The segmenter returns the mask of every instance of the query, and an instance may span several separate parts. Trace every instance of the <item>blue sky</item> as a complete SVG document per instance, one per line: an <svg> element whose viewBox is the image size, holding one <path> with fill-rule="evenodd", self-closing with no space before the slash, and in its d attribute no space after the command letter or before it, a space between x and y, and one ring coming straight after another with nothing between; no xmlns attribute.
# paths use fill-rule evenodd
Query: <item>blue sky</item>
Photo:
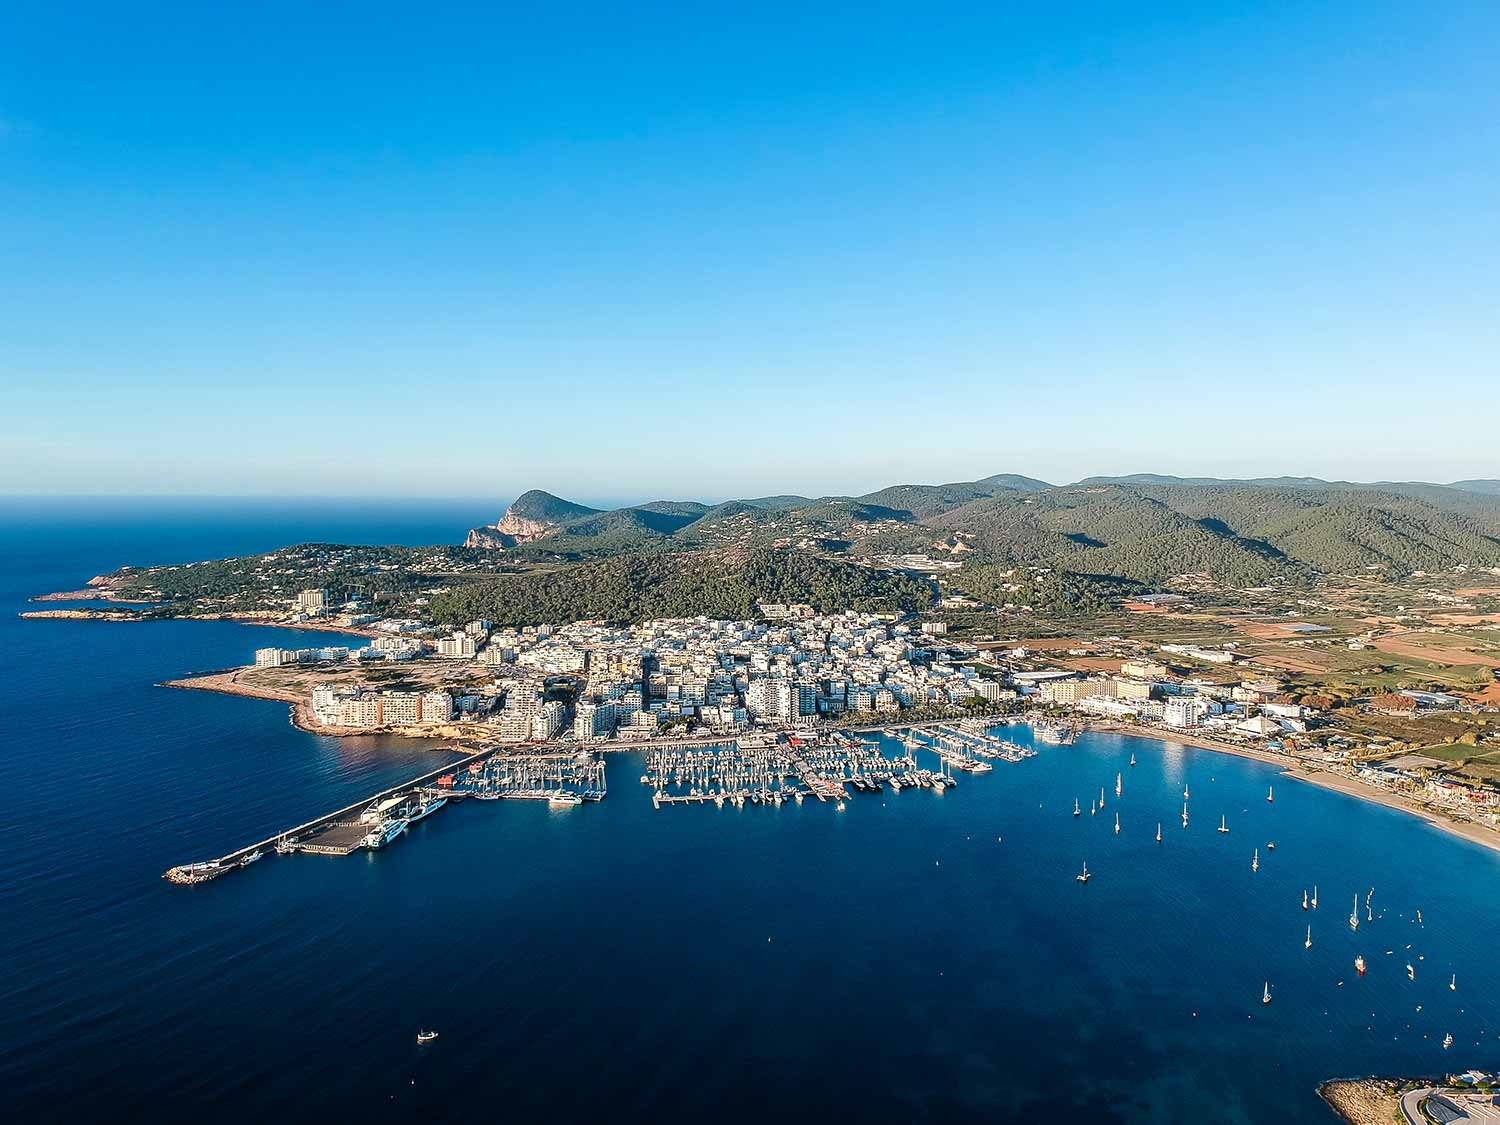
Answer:
<svg viewBox="0 0 1500 1125"><path fill-rule="evenodd" d="M861 491L898 480L953 480L1012 470L1059 481L1108 472L1447 479L1500 475L1493 453L1500 412L1500 6L1489 3L859 5L214 5L8 5L0 13L0 492L507 496L532 485L591 498Z"/></svg>

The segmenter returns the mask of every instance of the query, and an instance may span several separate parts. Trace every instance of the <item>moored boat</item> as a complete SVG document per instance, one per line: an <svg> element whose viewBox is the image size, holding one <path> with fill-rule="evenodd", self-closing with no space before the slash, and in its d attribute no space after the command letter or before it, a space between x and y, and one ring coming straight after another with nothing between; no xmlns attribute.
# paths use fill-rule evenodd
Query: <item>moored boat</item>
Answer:
<svg viewBox="0 0 1500 1125"><path fill-rule="evenodd" d="M434 797L424 797L410 813L408 820L413 823L425 818L445 805L448 799L444 794Z"/></svg>
<svg viewBox="0 0 1500 1125"><path fill-rule="evenodd" d="M363 846L372 850L377 850L384 847L402 834L408 826L408 822L404 817L385 821L367 833L362 842Z"/></svg>

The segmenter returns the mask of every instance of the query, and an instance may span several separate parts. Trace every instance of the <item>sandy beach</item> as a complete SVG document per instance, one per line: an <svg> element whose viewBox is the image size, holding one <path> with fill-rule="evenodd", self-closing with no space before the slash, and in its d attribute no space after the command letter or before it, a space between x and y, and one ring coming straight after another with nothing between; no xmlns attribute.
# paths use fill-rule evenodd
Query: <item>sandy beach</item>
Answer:
<svg viewBox="0 0 1500 1125"><path fill-rule="evenodd" d="M1280 767L1284 776L1420 817L1433 827L1500 853L1500 832L1472 822L1451 819L1438 809L1336 773L1317 769L1306 763L1269 751L1225 743L1200 736L1171 734L1148 728L1138 728L1118 723L1093 723L1089 729L1100 732L1125 734L1166 744L1176 744L1248 758Z"/></svg>

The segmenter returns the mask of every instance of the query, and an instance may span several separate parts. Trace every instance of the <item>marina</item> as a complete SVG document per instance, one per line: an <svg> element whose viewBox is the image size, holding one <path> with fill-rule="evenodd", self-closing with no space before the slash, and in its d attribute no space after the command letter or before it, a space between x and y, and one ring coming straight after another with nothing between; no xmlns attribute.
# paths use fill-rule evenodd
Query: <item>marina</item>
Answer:
<svg viewBox="0 0 1500 1125"><path fill-rule="evenodd" d="M954 771L983 774L993 771L992 761L1020 762L1037 755L1035 750L997 738L983 730L967 730L944 723L931 727L899 728L885 732L904 752L888 757L881 741L844 732L802 733L743 737L731 744L711 749L661 748L648 753L641 784L651 788L654 807L710 803L722 806L802 804L806 799L841 804L851 794L923 789L941 793L958 784ZM930 753L937 759L935 768L918 761L919 753Z"/></svg>

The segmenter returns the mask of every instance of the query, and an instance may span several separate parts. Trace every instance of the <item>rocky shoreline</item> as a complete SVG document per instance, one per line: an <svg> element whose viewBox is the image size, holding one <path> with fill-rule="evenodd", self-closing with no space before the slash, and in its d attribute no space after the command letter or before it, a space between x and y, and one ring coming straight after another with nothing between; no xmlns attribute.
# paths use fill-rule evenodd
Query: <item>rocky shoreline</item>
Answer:
<svg viewBox="0 0 1500 1125"><path fill-rule="evenodd" d="M1331 1080L1318 1087L1318 1094L1342 1120L1351 1125L1389 1125L1400 1120L1400 1101L1401 1083L1390 1079L1363 1078Z"/></svg>
<svg viewBox="0 0 1500 1125"><path fill-rule="evenodd" d="M240 624L341 634L369 639L381 636L378 632L360 627L316 621L288 622L269 615L248 613L197 614L163 613L152 614L141 609L89 607L82 608L30 610L19 613L19 617L29 619L55 619L115 622L134 622L172 620L189 621L231 621ZM67 600L59 596L45 595L31 598L32 601Z"/></svg>

